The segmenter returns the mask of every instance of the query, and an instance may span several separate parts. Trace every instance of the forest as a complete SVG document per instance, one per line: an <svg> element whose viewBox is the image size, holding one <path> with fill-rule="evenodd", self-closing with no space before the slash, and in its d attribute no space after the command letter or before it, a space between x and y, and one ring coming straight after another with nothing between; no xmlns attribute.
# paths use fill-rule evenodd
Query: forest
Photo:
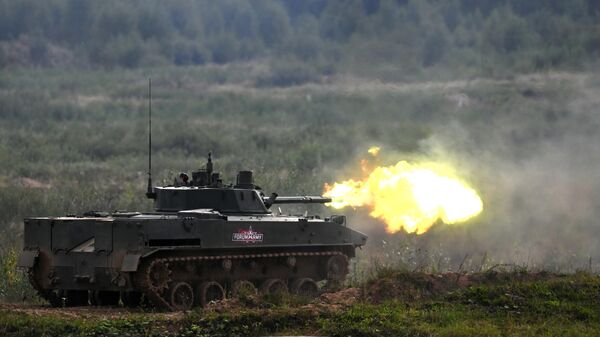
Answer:
<svg viewBox="0 0 600 337"><path fill-rule="evenodd" d="M600 4L593 0L562 1L558 0L453 0L447 1L425 0L347 0L341 1L309 0L305 1L283 0L250 2L243 0L206 1L180 0L166 2L157 0L133 1L50 0L42 2L31 0L1 0L0 5L0 67L30 66L34 67L91 68L134 68L173 65L181 66L255 61L268 62L271 66L271 73L257 79L257 85L286 86L319 80L337 73L350 73L386 81L397 81L436 77L494 76L559 68L564 69L581 69L598 58L600 51Z"/></svg>

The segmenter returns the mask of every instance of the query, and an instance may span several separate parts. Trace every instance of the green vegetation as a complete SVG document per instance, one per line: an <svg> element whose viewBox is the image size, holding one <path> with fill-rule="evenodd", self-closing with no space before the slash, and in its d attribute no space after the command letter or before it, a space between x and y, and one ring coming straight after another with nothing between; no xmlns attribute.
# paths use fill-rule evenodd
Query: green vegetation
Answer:
<svg viewBox="0 0 600 337"><path fill-rule="evenodd" d="M489 0L484 1L464 0L443 1L423 0L380 1L376 0L331 1L313 0L302 1L284 0L249 2L242 0L212 1L129 1L51 0L40 3L34 0L1 0L0 5L0 66L10 67L17 65L52 67L115 67L134 68L147 66L221 64L253 60L270 60L272 71L258 78L256 83L260 85L291 85L319 80L322 75L346 73L388 81L400 81L437 76L451 77L482 75L500 75L560 68L581 69L597 59L600 48L600 8L594 0L551 1Z"/></svg>
<svg viewBox="0 0 600 337"><path fill-rule="evenodd" d="M157 184L169 184L178 172L194 170L204 164L206 152L214 151L216 168L231 182L238 169L250 168L256 172L257 183L267 191L276 191L281 194L320 194L324 183L358 175L359 160L371 145L383 145L381 164L394 163L398 160L426 158L451 163L484 194L486 205L493 205L479 218L463 226L436 226L427 236L428 244L410 235L383 236L383 224L365 219L360 210L344 212L352 218L352 226L369 233L374 245L360 256L352 280L360 281L372 266L368 255L375 254L383 265L411 270L443 271L448 270L484 270L496 264L508 262L520 264L527 268L567 271L596 270L597 258L588 263L594 235L573 236L563 222L529 225L529 232L514 239L509 231L498 232L496 224L504 221L506 214L518 214L499 191L497 180L507 162L527 162L533 152L545 147L549 141L573 133L573 118L584 118L595 110L573 110L573 102L584 99L580 91L582 83L593 92L599 84L579 75L560 74L509 80L484 80L409 84L396 87L365 81L285 88L257 88L250 84L261 74L254 63L227 66L171 67L120 71L39 69L15 69L4 71L0 80L0 229L5 247L18 251L21 243L22 219L29 216L79 214L91 210L151 210L153 204L144 197L147 161L147 77L153 77L154 177ZM31 297L25 286L11 286L3 298L14 300ZM556 250L542 253L535 259L529 259L532 238ZM584 233L592 233L590 217L568 219ZM535 229L565 234L555 245L552 237L540 238ZM313 206L308 212L325 215L333 212L325 207ZM513 172L512 180L531 182L534 178ZM472 242L465 243L467 236L476 239L485 250L472 249ZM459 107L455 95L464 95L470 103ZM284 212L303 213L302 208L284 208ZM510 241L518 249L507 249L504 243ZM426 245L426 253L418 253Z"/></svg>
<svg viewBox="0 0 600 337"><path fill-rule="evenodd" d="M0 335L13 336L237 336L290 333L319 334L331 336L595 336L600 329L598 297L600 261L597 222L600 185L598 177L600 81L596 80L600 40L600 6L593 0L555 1L540 0L254 1L176 1L0 0L0 302ZM147 161L147 78L153 80L153 175L156 184L169 184L178 172L200 168L208 151L214 154L215 166L229 183L239 169L252 169L261 188L281 194L320 194L324 183L360 176L359 162L372 144L382 146L382 154L371 162L386 165L402 160L435 160L450 164L484 199L483 215L463 225L435 225L426 235L386 234L382 223L370 218L363 209L335 211L322 206L308 206L310 214L345 213L351 226L369 234L369 244L352 263L349 284L364 289L368 297L341 309L319 307L300 299L270 299L259 306L251 300L237 307L184 314L143 312L72 314L5 303L39 303L24 274L15 271L25 217L79 214L91 210L152 210L152 203L144 197ZM442 283L442 291L431 291L429 278L396 272L480 272L507 268L514 270L572 272L569 276L525 277L487 279L459 289ZM377 300L377 288L393 295L387 300ZM285 207L283 213L304 213L304 208Z"/></svg>
<svg viewBox="0 0 600 337"><path fill-rule="evenodd" d="M262 308L230 307L227 311L213 310L174 315L148 312L120 312L120 317L108 319L101 313L89 316L85 311L68 310L63 314L57 311L38 317L39 313L22 310L16 312L0 308L0 333L5 336L27 336L32 335L55 336L251 336L278 334L311 334L333 336L505 336L594 336L600 328L600 312L599 299L600 279L596 276L581 274L566 276L547 274L503 274L490 273L471 276L480 278L476 284L466 288L458 288L451 291L425 291L419 299L408 300L402 297L388 296L385 301L376 304L368 296L347 307L304 305L280 305L267 309ZM396 271L384 279L378 278L363 286L368 290L374 283L386 281L396 284L408 284L415 276ZM435 288L436 282L428 284Z"/></svg>

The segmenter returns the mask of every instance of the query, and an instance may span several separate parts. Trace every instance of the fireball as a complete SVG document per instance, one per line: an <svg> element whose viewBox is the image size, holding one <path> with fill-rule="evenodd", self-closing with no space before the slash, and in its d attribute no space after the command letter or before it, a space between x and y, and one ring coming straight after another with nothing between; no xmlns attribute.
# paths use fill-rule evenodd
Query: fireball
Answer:
<svg viewBox="0 0 600 337"><path fill-rule="evenodd" d="M433 162L421 163L409 163L405 161L401 161L391 166L377 166L369 172L364 171L365 166L361 165L366 176L357 180L352 179L341 182L337 182L332 185L325 184L324 196L329 197L333 200L328 206L338 209L346 207L366 207L370 209L370 216L380 219L386 224L386 232L393 233L403 230L409 233L423 234L439 220L447 224L456 224L464 222L478 215L483 209L483 203L477 192L465 182L456 176L453 169L448 166ZM370 148L369 152L374 156L380 151L378 147L374 154Z"/></svg>

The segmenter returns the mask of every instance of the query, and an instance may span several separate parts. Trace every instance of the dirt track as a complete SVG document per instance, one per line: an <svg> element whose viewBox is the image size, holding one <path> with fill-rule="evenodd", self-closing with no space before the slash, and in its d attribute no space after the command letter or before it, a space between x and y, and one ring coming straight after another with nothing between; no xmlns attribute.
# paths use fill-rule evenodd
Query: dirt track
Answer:
<svg viewBox="0 0 600 337"><path fill-rule="evenodd" d="M162 318L175 319L183 317L185 313L179 312L153 312L148 310L138 309L131 309L119 307L82 307L60 308L55 308L45 305L21 304L10 304L2 303L0 306L0 311L8 310L6 311L25 313L36 316L54 316L62 318L80 318L109 319L120 318L126 315L144 314L146 316L156 316Z"/></svg>
<svg viewBox="0 0 600 337"><path fill-rule="evenodd" d="M8 311L20 313L36 316L54 316L59 318L96 319L107 319L122 318L123 316L136 315L153 316L158 319L176 320L185 316L185 312L176 312L154 311L151 309L134 309L119 307L82 307L54 308L47 305L4 303L0 303L0 311ZM304 306L305 309L318 312L338 310L352 305L358 301L362 296L361 291L356 288L349 288L333 293L325 293L310 303ZM250 304L242 304L236 300L226 300L223 301L211 303L204 310L211 312L230 312ZM253 298L249 307L260 307L260 298Z"/></svg>

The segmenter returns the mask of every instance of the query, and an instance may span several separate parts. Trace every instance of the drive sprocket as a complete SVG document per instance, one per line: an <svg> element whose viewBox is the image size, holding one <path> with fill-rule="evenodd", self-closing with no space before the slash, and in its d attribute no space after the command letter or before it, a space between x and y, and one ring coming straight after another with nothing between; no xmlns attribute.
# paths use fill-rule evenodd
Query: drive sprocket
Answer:
<svg viewBox="0 0 600 337"><path fill-rule="evenodd" d="M151 264L147 271L148 275L149 284L149 288L156 293L161 294L168 288L171 281L171 271L168 264L164 262L159 260L154 260Z"/></svg>

